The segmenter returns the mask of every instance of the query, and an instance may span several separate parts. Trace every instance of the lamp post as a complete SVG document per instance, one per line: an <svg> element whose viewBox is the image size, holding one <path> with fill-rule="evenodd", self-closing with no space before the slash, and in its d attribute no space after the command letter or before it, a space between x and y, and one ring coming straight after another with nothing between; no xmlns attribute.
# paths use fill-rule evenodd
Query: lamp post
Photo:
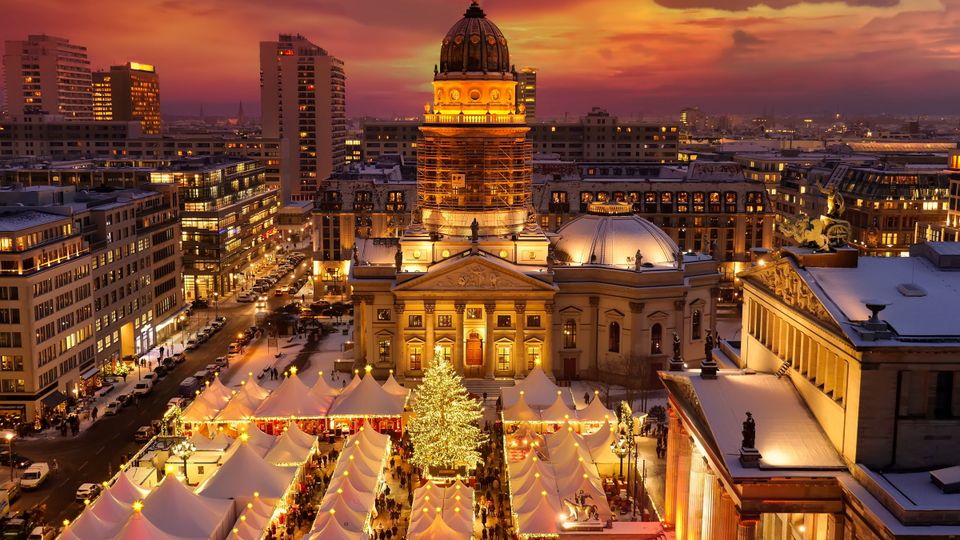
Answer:
<svg viewBox="0 0 960 540"><path fill-rule="evenodd" d="M190 456L196 451L196 446L188 440L184 439L171 447L171 452L183 461L184 471L184 483L189 484L188 476L187 461Z"/></svg>
<svg viewBox="0 0 960 540"><path fill-rule="evenodd" d="M218 303L219 293L215 291L213 294L214 295L215 313L215 317L219 319L219 305Z"/></svg>
<svg viewBox="0 0 960 540"><path fill-rule="evenodd" d="M8 431L4 433L4 437L8 444L9 461L10 469L10 480L14 482L14 466L13 441L15 437L14 432Z"/></svg>

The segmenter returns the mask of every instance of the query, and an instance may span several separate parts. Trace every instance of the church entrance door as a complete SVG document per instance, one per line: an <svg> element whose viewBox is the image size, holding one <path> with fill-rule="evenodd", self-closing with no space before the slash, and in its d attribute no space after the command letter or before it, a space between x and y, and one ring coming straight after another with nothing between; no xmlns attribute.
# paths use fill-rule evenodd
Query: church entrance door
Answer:
<svg viewBox="0 0 960 540"><path fill-rule="evenodd" d="M466 360L465 365L466 371L465 375L472 377L480 377L483 364L483 341L477 332L471 332L466 342Z"/></svg>

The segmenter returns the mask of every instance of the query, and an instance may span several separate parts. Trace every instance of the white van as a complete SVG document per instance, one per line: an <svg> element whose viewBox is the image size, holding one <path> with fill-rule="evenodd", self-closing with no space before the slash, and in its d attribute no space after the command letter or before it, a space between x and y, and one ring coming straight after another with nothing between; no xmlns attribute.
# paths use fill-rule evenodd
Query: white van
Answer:
<svg viewBox="0 0 960 540"><path fill-rule="evenodd" d="M25 490L30 489L36 489L46 481L50 473L50 468L48 464L43 462L33 464L25 470L20 480L21 488Z"/></svg>

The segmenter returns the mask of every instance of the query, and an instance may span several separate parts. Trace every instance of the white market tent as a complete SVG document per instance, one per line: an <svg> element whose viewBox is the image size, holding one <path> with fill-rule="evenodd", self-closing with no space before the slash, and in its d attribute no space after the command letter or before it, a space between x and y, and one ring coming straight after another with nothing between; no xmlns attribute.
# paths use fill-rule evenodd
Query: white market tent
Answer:
<svg viewBox="0 0 960 540"><path fill-rule="evenodd" d="M222 406L215 405L216 398L212 395L207 395L205 390L189 404L183 412L182 418L184 422L188 423L209 421L216 417Z"/></svg>
<svg viewBox="0 0 960 540"><path fill-rule="evenodd" d="M108 524L118 524L122 525L129 516L132 511L131 505L120 502L112 495L109 489L104 491L88 509L89 512L93 514L101 521Z"/></svg>
<svg viewBox="0 0 960 540"><path fill-rule="evenodd" d="M361 381L361 377L359 376L359 372L355 369L354 375L350 382L346 386L341 389L340 394L345 394L353 390L359 385Z"/></svg>
<svg viewBox="0 0 960 540"><path fill-rule="evenodd" d="M612 446L615 441L616 435L615 428L606 422L599 430L590 434L583 436L584 445L588 448L592 460L597 465L601 472L608 473L613 473L612 466L619 463L620 458L612 451Z"/></svg>
<svg viewBox="0 0 960 540"><path fill-rule="evenodd" d="M408 396L409 390L404 387L395 379L391 370L387 380L382 384L383 389L392 394L397 395Z"/></svg>
<svg viewBox="0 0 960 540"><path fill-rule="evenodd" d="M397 394L391 393L384 389L369 373L351 390L342 392L330 408L329 417L402 417L409 391L405 389L403 394Z"/></svg>
<svg viewBox="0 0 960 540"><path fill-rule="evenodd" d="M242 390L246 390L250 394L262 400L266 398L271 392L258 384L257 381L252 372L250 372L247 379L241 383L243 387Z"/></svg>
<svg viewBox="0 0 960 540"><path fill-rule="evenodd" d="M335 397L341 393L340 389L337 389L331 386L327 381L322 371L320 371L317 382L310 388L310 392L313 396L318 397L328 396Z"/></svg>
<svg viewBox="0 0 960 540"><path fill-rule="evenodd" d="M502 417L504 422L510 422L514 423L523 422L536 422L540 421L540 416L538 412L528 405L525 396L525 392L520 391L517 398L510 406L505 407L502 412Z"/></svg>
<svg viewBox="0 0 960 540"><path fill-rule="evenodd" d="M559 531L558 516L561 510L561 504L555 492L544 491L540 493L531 494L524 500L532 502L528 511L520 512L514 511L518 516L518 532L524 536L557 535Z"/></svg>
<svg viewBox="0 0 960 540"><path fill-rule="evenodd" d="M438 486L432 481L415 490L407 538L414 539L469 539L473 537L474 519L473 509L474 503L474 491L457 480L454 484L444 487Z"/></svg>
<svg viewBox="0 0 960 540"><path fill-rule="evenodd" d="M208 540L208 536L185 537L168 533L162 530L145 517L141 512L134 512L127 521L123 527L113 539L118 540Z"/></svg>
<svg viewBox="0 0 960 540"><path fill-rule="evenodd" d="M525 378L512 387L504 387L501 391L502 405L506 410L519 399L520 391L524 392L528 406L538 410L547 409L553 402L558 391L560 391L564 402L571 410L576 406L568 387L560 388L546 375L541 366L536 365Z"/></svg>
<svg viewBox="0 0 960 540"><path fill-rule="evenodd" d="M128 475L126 471L122 471L117 477L116 481L109 489L110 494L118 501L127 505L132 505L134 501L141 500L149 494L149 490L144 489L135 484Z"/></svg>
<svg viewBox="0 0 960 540"><path fill-rule="evenodd" d="M233 442L234 440L221 431L218 431L216 435L212 438L207 437L199 433L195 433L189 440L195 447L199 451L215 451L224 452Z"/></svg>
<svg viewBox="0 0 960 540"><path fill-rule="evenodd" d="M281 466L299 466L304 464L314 452L316 444L316 438L310 443L305 445L294 435L285 432L278 437L275 445L267 452L264 458L268 463Z"/></svg>
<svg viewBox="0 0 960 540"><path fill-rule="evenodd" d="M124 521L110 522L102 520L92 511L83 511L67 528L60 538L67 539L88 540L110 538L114 537L124 525Z"/></svg>
<svg viewBox="0 0 960 540"><path fill-rule="evenodd" d="M593 398L588 405L583 408L577 410L577 417L580 422L585 423L591 423L602 424L606 422L613 421L617 418L615 414L604 406L599 398L599 396L595 394Z"/></svg>
<svg viewBox="0 0 960 540"><path fill-rule="evenodd" d="M215 539L224 538L227 534L233 513L233 502L225 500L209 499L196 494L189 488L181 483L175 475L170 474L165 477L143 502L142 515L158 528L169 534L181 537L193 537Z"/></svg>
<svg viewBox="0 0 960 540"><path fill-rule="evenodd" d="M554 400L549 406L540 412L541 421L549 423L562 423L570 421L575 421L577 417L576 411L566 405L562 397L563 393L558 390Z"/></svg>
<svg viewBox="0 0 960 540"><path fill-rule="evenodd" d="M249 420L253 415L254 412L264 400L259 390L264 390L258 386L244 385L230 400L222 410L215 416L215 421L220 422L236 422Z"/></svg>
<svg viewBox="0 0 960 540"><path fill-rule="evenodd" d="M316 418L326 416L329 409L330 397L316 396L312 394L310 390L295 373L290 373L284 380L260 405L256 410L254 416L259 419L282 418L296 417L301 418Z"/></svg>
<svg viewBox="0 0 960 540"><path fill-rule="evenodd" d="M280 467L269 464L249 445L241 443L221 467L197 488L197 493L206 497L222 499L246 499L256 492L266 499L280 499L285 495L297 472L296 468Z"/></svg>
<svg viewBox="0 0 960 540"><path fill-rule="evenodd" d="M309 540L365 540L369 537L363 530L364 525L362 521L356 521L356 518L352 516L343 516L330 512L322 512L317 515L310 533L305 537Z"/></svg>

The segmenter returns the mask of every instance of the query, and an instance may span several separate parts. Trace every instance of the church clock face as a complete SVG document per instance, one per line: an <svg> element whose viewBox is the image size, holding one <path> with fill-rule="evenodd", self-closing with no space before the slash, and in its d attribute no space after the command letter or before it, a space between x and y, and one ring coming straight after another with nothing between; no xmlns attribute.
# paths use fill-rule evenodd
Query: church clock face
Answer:
<svg viewBox="0 0 960 540"><path fill-rule="evenodd" d="M451 89L449 95L451 100L456 101L460 99L460 91L456 89Z"/></svg>

